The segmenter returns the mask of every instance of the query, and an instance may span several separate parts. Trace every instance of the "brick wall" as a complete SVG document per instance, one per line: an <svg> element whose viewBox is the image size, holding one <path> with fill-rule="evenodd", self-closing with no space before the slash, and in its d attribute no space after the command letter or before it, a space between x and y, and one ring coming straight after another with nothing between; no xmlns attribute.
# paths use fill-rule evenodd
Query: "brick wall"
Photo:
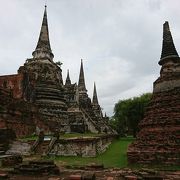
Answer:
<svg viewBox="0 0 180 180"><path fill-rule="evenodd" d="M21 98L22 96L22 86L23 74L16 74L12 75L8 75L0 76L0 87L2 87L6 89L11 89L12 91L13 97L16 98Z"/></svg>

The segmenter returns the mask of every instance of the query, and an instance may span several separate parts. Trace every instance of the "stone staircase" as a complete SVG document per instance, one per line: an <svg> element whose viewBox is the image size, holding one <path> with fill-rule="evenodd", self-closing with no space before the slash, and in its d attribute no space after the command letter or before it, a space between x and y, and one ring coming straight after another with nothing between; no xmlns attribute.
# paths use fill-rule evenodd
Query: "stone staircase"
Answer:
<svg viewBox="0 0 180 180"><path fill-rule="evenodd" d="M50 141L43 141L43 142L39 144L36 150L36 154L42 154L43 155L44 153L45 155L48 150L48 148Z"/></svg>
<svg viewBox="0 0 180 180"><path fill-rule="evenodd" d="M103 129L103 128L106 129L107 133L106 131L106 134L116 134L118 133L114 130L108 125L107 124L105 121L101 120L97 120L97 117L92 114L91 113L93 112L89 112L82 108L81 109L82 113L84 117L84 119L85 119L89 129L90 129L90 131L95 133L102 132L100 133L104 132ZM94 118L91 118L92 117Z"/></svg>
<svg viewBox="0 0 180 180"><path fill-rule="evenodd" d="M83 108L81 108L82 114L88 126L88 129L90 129L90 131L94 133L98 133L100 130L100 129L97 125L88 114Z"/></svg>
<svg viewBox="0 0 180 180"><path fill-rule="evenodd" d="M23 142L19 141L13 141L12 145L11 143L10 146L10 147L8 151L6 151L6 155L22 155L26 156L31 154L32 152L36 154L44 155L49 153L53 147L57 139L54 137L50 140L46 140L42 142L38 143L40 142L35 141L33 145L31 145L32 143ZM3 155L5 151L4 152L2 148L1 150L1 143L0 146L0 156L2 151Z"/></svg>
<svg viewBox="0 0 180 180"><path fill-rule="evenodd" d="M53 137L53 138L50 139L52 140L46 140L41 143L38 145L36 150L35 151L36 154L39 154L44 155L49 154L55 143L57 139L58 138Z"/></svg>
<svg viewBox="0 0 180 180"><path fill-rule="evenodd" d="M46 152L46 154L49 154L53 148L55 144L59 139L60 138L54 137L53 137L50 142L48 146L48 148Z"/></svg>

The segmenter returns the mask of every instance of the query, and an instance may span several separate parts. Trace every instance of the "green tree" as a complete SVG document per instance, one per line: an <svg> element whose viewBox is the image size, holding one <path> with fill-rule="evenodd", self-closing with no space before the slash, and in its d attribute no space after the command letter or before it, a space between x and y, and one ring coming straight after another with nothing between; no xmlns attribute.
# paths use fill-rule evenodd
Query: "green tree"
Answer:
<svg viewBox="0 0 180 180"><path fill-rule="evenodd" d="M151 93L147 93L140 96L141 97L136 97L124 100L119 100L119 102L115 104L114 111L114 115L110 122L110 123L117 131L120 135L122 135L126 134L128 130L132 130L133 135L135 138L137 131L138 133L138 123L139 123L142 118L143 120L144 113L147 106L150 101L152 95Z"/></svg>

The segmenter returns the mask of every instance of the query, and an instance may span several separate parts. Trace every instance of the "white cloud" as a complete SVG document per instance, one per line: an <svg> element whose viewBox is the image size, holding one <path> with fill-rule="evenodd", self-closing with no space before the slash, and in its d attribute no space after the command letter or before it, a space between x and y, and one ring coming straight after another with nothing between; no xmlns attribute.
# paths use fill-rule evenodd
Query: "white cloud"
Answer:
<svg viewBox="0 0 180 180"><path fill-rule="evenodd" d="M152 86L153 82L159 75L160 68L157 64L160 57L162 38L162 24L167 20L169 21L177 50L180 50L180 25L179 21L180 11L179 12L180 1L176 0L165 0L135 0L120 1L114 0L60 0L48 1L48 16L51 46L56 60L62 61L63 77L65 80L67 69L70 69L70 75L73 82L78 82L80 63L80 59L84 58L84 64L86 83L90 97L92 97L93 86L93 82L96 81L100 104L109 115L112 115L114 105L118 100L139 95L143 93L152 91ZM32 1L12 0L0 0L0 58L0 74L9 74L16 73L17 69L25 62L26 58L30 58L38 39L42 18L44 6L44 1L30 0Z"/></svg>

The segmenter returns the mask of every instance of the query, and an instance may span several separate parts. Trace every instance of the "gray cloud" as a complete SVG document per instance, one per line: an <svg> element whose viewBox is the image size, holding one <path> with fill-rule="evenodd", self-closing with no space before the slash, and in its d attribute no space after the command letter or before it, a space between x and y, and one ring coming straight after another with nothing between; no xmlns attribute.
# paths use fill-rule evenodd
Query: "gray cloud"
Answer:
<svg viewBox="0 0 180 180"><path fill-rule="evenodd" d="M152 86L153 82L159 75L160 68L157 64L161 53L162 33L162 24L167 20L169 21L177 50L180 50L180 25L179 21L180 13L179 9L180 3L178 0L165 0L129 0L125 1L109 0L53 0L48 2L48 14L50 37L52 49L55 56L55 61L59 60L63 62L63 77L65 80L67 69L70 69L70 75L73 82L77 82L79 74L80 58L84 58L84 66L86 79L86 83L90 97L92 97L93 86L93 82L96 81L100 104L109 115L113 115L113 106L119 99L123 99L135 96L152 91ZM26 58L29 58L36 45L38 39L42 18L44 7L44 1L30 0L32 1L23 0L0 0L0 58L0 74L9 74L16 73L17 69L25 62Z"/></svg>

